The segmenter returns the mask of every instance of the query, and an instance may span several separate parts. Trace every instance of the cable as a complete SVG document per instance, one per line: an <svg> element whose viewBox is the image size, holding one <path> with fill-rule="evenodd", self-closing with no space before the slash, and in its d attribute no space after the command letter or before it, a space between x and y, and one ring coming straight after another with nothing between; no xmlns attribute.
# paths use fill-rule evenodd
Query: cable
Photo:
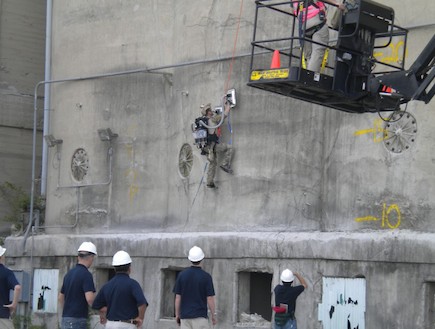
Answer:
<svg viewBox="0 0 435 329"><path fill-rule="evenodd" d="M388 122L393 123L398 121L401 119L401 115L398 119L394 120L391 120L394 115L399 112L407 113L408 102L407 104L406 102L405 109L402 111L398 105L400 105L400 98L397 102L396 107L396 109L386 118L381 115L381 112L379 108L377 112L378 114L378 115L384 122Z"/></svg>
<svg viewBox="0 0 435 329"><path fill-rule="evenodd" d="M234 40L233 49L230 64L230 66L227 79L224 86L224 94L226 94L228 89L232 74L234 61L235 61L235 55L240 28L240 24L241 18L243 11L243 4L244 0L241 0L240 5L240 9L238 19L236 32ZM230 139L228 143L230 145L232 145L232 136L233 132L232 130L230 116L230 111L228 114L228 119L227 123L228 129L230 133ZM224 96L223 103L223 110L225 107L225 98Z"/></svg>
<svg viewBox="0 0 435 329"><path fill-rule="evenodd" d="M192 209L197 197L199 190L202 185L204 179L208 164L208 161L206 161L206 163L204 167L203 174L198 187L197 191L191 205L190 211Z"/></svg>
<svg viewBox="0 0 435 329"><path fill-rule="evenodd" d="M230 139L228 143L230 145L232 145L232 129L230 117L230 111L228 114L228 119L227 123L228 129L230 133Z"/></svg>

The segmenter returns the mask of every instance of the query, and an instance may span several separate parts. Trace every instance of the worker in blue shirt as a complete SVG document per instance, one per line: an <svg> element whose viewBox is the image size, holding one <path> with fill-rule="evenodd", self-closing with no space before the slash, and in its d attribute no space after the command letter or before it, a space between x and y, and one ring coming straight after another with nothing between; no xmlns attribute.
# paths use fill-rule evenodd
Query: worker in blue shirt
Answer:
<svg viewBox="0 0 435 329"><path fill-rule="evenodd" d="M296 301L298 297L308 286L304 278L299 273L293 273L290 269L285 269L281 274L280 279L281 277L282 284L277 285L274 289L275 299L275 307L273 308L275 312L275 316L273 325L273 329L297 329L297 323L295 315ZM296 277L299 281L301 285L294 286L292 285Z"/></svg>
<svg viewBox="0 0 435 329"><path fill-rule="evenodd" d="M21 291L21 287L16 278L13 272L5 266L5 255L6 249L0 246L0 329L13 329L14 326L10 316L13 316L17 307L18 303L19 296ZM13 297L13 301L11 303L9 298L10 290L14 291Z"/></svg>
<svg viewBox="0 0 435 329"><path fill-rule="evenodd" d="M207 305L210 310L212 323L214 325L217 323L214 297L215 293L211 275L201 269L201 263L205 256L201 248L195 246L190 249L188 257L192 264L192 266L184 270L178 275L175 286L173 291L176 295L175 302L175 312L177 324L181 325L181 329L206 329L210 328L208 318Z"/></svg>
<svg viewBox="0 0 435 329"><path fill-rule="evenodd" d="M115 276L101 288L96 297L92 306L93 309L99 310L100 314L100 323L105 325L105 329L120 329L141 328L143 323L145 313L148 303L138 282L130 278L131 266L132 261L128 253L124 251L118 251L113 257L112 264L115 270Z"/></svg>
<svg viewBox="0 0 435 329"><path fill-rule="evenodd" d="M87 329L88 307L91 306L95 296L95 287L92 275L88 270L91 266L97 253L95 245L91 242L83 242L78 249L78 264L65 275L58 299L60 304L63 308L61 325L61 329Z"/></svg>

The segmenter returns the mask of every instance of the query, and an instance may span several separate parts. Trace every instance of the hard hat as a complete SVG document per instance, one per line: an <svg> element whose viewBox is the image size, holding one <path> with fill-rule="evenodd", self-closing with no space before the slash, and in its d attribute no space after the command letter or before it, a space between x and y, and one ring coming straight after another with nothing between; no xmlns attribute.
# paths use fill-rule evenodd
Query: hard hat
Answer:
<svg viewBox="0 0 435 329"><path fill-rule="evenodd" d="M207 103L209 104L203 104L200 106L201 110L201 114L204 116L206 116L207 112L207 110L210 110L211 112L211 103Z"/></svg>
<svg viewBox="0 0 435 329"><path fill-rule="evenodd" d="M123 251L119 251L114 254L112 262L112 266L119 266L126 265L132 263L132 261L129 254L127 252Z"/></svg>
<svg viewBox="0 0 435 329"><path fill-rule="evenodd" d="M5 254L6 250L6 248L3 248L1 245L0 247L0 257L1 257Z"/></svg>
<svg viewBox="0 0 435 329"><path fill-rule="evenodd" d="M189 250L188 259L192 262L197 262L201 261L205 257L204 253L200 247L194 246Z"/></svg>
<svg viewBox="0 0 435 329"><path fill-rule="evenodd" d="M96 246L91 242L83 242L78 249L78 252L88 252L97 255L97 253Z"/></svg>
<svg viewBox="0 0 435 329"><path fill-rule="evenodd" d="M284 282L290 282L294 281L294 275L292 271L288 269L285 269L282 273L280 279Z"/></svg>

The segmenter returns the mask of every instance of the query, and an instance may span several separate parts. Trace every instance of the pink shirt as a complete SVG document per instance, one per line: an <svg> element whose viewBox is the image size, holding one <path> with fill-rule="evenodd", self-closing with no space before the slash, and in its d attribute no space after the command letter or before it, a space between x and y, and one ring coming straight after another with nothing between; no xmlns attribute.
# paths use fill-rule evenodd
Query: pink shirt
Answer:
<svg viewBox="0 0 435 329"><path fill-rule="evenodd" d="M302 8L300 11L298 7L299 7L301 3L304 5L303 0L301 0L302 2L293 2L294 12L297 16L298 12L299 14L303 13L303 22L305 22L305 17L309 20L314 17L318 15L320 11L325 11L325 6L323 2L321 1L317 1L316 4L319 8L315 6L311 5L308 6L308 11L306 15L306 17L305 14L306 8Z"/></svg>

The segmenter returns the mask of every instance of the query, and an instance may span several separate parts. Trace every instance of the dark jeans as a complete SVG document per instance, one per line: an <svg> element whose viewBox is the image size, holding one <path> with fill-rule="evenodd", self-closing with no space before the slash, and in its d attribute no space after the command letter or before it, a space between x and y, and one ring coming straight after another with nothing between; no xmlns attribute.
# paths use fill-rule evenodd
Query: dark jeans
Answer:
<svg viewBox="0 0 435 329"><path fill-rule="evenodd" d="M297 324L296 319L289 319L284 325L280 326L275 323L273 325L273 329L297 329Z"/></svg>
<svg viewBox="0 0 435 329"><path fill-rule="evenodd" d="M67 317L63 317L61 323L61 329L87 329L87 319L85 318L77 318Z"/></svg>

